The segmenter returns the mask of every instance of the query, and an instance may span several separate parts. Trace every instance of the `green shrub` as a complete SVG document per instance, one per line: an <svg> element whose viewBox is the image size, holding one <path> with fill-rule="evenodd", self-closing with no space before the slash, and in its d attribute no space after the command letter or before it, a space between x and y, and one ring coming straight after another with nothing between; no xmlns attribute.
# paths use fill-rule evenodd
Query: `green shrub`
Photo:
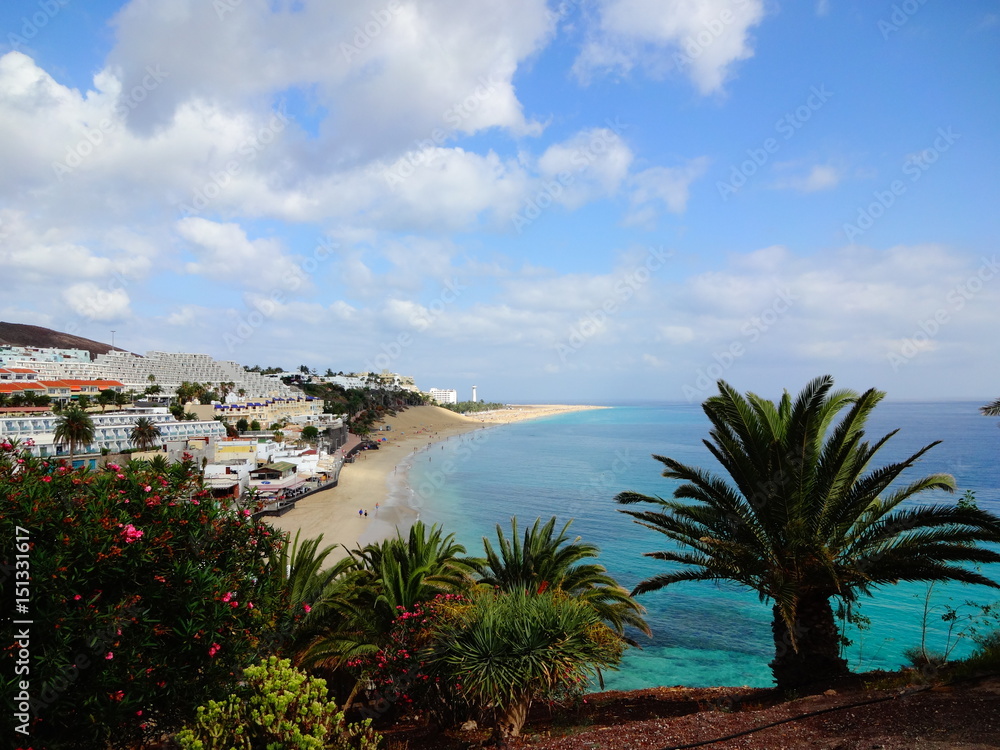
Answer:
<svg viewBox="0 0 1000 750"><path fill-rule="evenodd" d="M370 728L370 720L359 724L347 724L334 703L328 701L325 681L308 676L290 667L290 661L271 656L256 666L248 667L244 672L245 681L223 702L210 701L206 707L199 707L195 724L179 733L177 738L183 750L320 750L324 748L368 750L378 747L381 737Z"/></svg>
<svg viewBox="0 0 1000 750"><path fill-rule="evenodd" d="M430 667L449 687L455 701L464 701L476 714L481 724L491 726L503 737L517 736L526 720L529 708L535 699L564 700L582 692L601 669L617 668L626 644L600 617L589 604L558 591L532 595L522 591L510 592L483 590L474 596L470 605L458 608L437 626Z"/></svg>
<svg viewBox="0 0 1000 750"><path fill-rule="evenodd" d="M29 585L12 575L1 577L4 602L16 597L26 599L22 618L30 621L29 745L53 749L131 747L180 727L194 716L196 707L237 681L244 668L261 657L262 638L271 633L285 600L278 576L272 574L267 560L282 538L271 527L216 502L204 490L190 458L159 472L141 461L124 467L111 463L99 471L73 470L57 462L34 458L14 443L0 443L0 562L13 571L16 552L25 554L30 567ZM26 679L7 668L0 673L5 705L13 705L14 680ZM14 647L5 643L3 655L8 660Z"/></svg>

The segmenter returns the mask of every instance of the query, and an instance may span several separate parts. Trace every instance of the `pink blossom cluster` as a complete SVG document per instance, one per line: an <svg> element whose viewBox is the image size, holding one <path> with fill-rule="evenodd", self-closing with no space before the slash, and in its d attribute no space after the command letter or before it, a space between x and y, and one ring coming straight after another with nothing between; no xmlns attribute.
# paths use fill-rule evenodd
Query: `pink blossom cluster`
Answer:
<svg viewBox="0 0 1000 750"><path fill-rule="evenodd" d="M143 536L144 532L138 529L131 523L126 525L118 524L123 530L126 543L132 543L139 540Z"/></svg>

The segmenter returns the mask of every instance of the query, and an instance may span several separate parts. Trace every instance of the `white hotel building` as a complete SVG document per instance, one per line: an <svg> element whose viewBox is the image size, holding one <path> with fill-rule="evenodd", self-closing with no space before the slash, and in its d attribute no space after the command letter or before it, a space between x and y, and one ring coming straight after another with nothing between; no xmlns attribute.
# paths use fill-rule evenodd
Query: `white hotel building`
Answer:
<svg viewBox="0 0 1000 750"><path fill-rule="evenodd" d="M84 454L98 454L105 450L111 453L117 453L134 447L130 442L131 433L138 417L147 417L159 427L161 434L159 446L165 446L170 450L185 450L191 446L205 447L226 437L226 427L218 420L196 421L178 421L164 408L131 408L124 412L105 414L91 414L95 435L93 442L85 446L76 446L76 462L92 463L92 457ZM18 417L0 416L0 440L17 439L37 457L65 457L69 455L68 445L56 444L54 433L58 415L46 414Z"/></svg>
<svg viewBox="0 0 1000 750"><path fill-rule="evenodd" d="M447 403L456 404L458 403L457 391L454 389L445 389L431 388L428 392L429 396L436 401L441 404Z"/></svg>
<svg viewBox="0 0 1000 750"><path fill-rule="evenodd" d="M256 372L249 372L236 362L214 360L210 355L187 353L147 352L145 356L137 356L127 352L113 351L98 355L94 362L68 358L58 361L28 358L10 360L6 366L26 367L37 371L39 380L91 379L120 381L127 388L138 392L153 384L158 385L165 394L173 393L182 382L207 383L216 388L223 383L234 383L232 390L236 394L242 389L241 397L253 399L272 397L293 397L299 393L281 382Z"/></svg>

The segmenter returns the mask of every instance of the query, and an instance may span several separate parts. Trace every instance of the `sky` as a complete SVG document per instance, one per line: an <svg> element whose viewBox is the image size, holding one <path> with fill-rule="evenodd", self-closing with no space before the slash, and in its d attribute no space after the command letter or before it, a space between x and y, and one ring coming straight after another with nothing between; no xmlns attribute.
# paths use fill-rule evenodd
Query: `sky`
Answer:
<svg viewBox="0 0 1000 750"><path fill-rule="evenodd" d="M248 365L403 373L423 388L456 388L460 397L520 403L605 403L627 400L703 402L719 380L771 397L829 373L841 387L882 389L891 399L993 399L1000 395L1000 246L1000 0L417 0L132 0L5 0L0 13L0 320L44 326L111 343L131 351L199 352Z"/></svg>

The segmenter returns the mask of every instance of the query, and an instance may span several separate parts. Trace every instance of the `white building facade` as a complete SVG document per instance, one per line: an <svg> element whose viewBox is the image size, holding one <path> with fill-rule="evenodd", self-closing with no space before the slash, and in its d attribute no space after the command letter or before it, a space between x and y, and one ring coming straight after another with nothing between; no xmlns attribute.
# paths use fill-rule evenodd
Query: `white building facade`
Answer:
<svg viewBox="0 0 1000 750"><path fill-rule="evenodd" d="M458 400L457 391L454 389L444 389L432 388L428 390L428 395L437 402L442 404L446 403L457 404Z"/></svg>

